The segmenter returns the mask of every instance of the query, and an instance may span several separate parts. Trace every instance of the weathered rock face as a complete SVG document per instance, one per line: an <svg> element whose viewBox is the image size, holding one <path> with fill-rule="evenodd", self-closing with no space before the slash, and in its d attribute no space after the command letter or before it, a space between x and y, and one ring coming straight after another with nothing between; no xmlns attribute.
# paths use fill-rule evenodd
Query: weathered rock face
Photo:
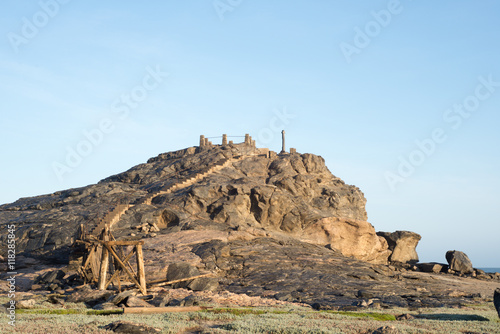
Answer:
<svg viewBox="0 0 500 334"><path fill-rule="evenodd" d="M454 271L466 274L471 273L474 271L471 261L465 253L458 251L454 250L452 251L448 251L446 254L446 260L448 261L449 265L449 269L454 270Z"/></svg>
<svg viewBox="0 0 500 334"><path fill-rule="evenodd" d="M25 252L28 257L36 257L54 263L67 263L72 245L77 237L77 232L81 224L85 225L94 220L102 217L117 204L130 202L144 195L146 191L136 190L128 184L112 183L105 183L74 189L56 192L52 194L28 198L23 198L13 203L0 206L0 240L4 243L2 247L6 247L7 231L7 225L15 225L16 250L19 254ZM3 254L5 249L1 248Z"/></svg>
<svg viewBox="0 0 500 334"><path fill-rule="evenodd" d="M340 218L329 217L323 218L307 226L297 239L315 244L324 245L330 245L331 248L337 250L345 256L351 256L364 261L375 263L386 263L388 257L391 253L385 239L377 235L372 225L364 221L340 219Z"/></svg>
<svg viewBox="0 0 500 334"><path fill-rule="evenodd" d="M392 233L386 232L377 232L377 235L382 237L386 239L390 250L392 252L389 258L390 262L413 263L417 263L419 260L416 250L417 245L421 238L419 234L413 232L407 231L397 231Z"/></svg>

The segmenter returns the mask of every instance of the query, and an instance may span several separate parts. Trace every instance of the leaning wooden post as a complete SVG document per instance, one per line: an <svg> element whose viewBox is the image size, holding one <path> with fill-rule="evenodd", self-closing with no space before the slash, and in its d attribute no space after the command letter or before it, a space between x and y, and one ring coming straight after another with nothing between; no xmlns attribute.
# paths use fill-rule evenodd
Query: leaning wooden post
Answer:
<svg viewBox="0 0 500 334"><path fill-rule="evenodd" d="M138 280L142 288L142 290L146 291L146 285L145 272L143 259L142 244L138 244L134 247L136 247L136 251L137 269Z"/></svg>
<svg viewBox="0 0 500 334"><path fill-rule="evenodd" d="M101 290L105 290L106 288L106 284L107 272L109 264L109 257L108 250L106 247L102 247L101 260L101 264L99 272L98 283L98 289ZM106 226L103 235L103 241L108 241L108 229Z"/></svg>

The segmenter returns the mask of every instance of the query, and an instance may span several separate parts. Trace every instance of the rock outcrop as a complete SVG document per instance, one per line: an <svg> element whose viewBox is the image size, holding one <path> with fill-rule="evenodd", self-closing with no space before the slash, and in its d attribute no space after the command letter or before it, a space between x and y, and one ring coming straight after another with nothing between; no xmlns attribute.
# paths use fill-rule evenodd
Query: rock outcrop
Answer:
<svg viewBox="0 0 500 334"><path fill-rule="evenodd" d="M389 258L390 262L413 263L417 263L419 259L416 249L417 245L421 238L421 236L415 232L405 231L397 231L392 233L386 232L377 232L377 235L382 237L386 239L390 250L392 252Z"/></svg>
<svg viewBox="0 0 500 334"><path fill-rule="evenodd" d="M452 250L454 251L448 251L445 256L447 261L449 265L449 269L458 272L465 274L472 273L474 271L472 263L466 254L460 251Z"/></svg>

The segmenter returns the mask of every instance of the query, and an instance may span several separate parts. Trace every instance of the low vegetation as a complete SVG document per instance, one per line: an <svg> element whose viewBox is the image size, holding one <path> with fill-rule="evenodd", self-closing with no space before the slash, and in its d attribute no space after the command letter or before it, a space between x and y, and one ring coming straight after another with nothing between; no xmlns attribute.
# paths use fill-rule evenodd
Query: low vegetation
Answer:
<svg viewBox="0 0 500 334"><path fill-rule="evenodd" d="M98 311L79 308L61 309L40 309L18 310L15 331L19 333L89 334L99 334L110 333L101 328L112 322L123 320L147 325L162 329L162 333L327 333L368 333L384 326L391 326L405 333L493 333L500 333L500 322L492 304L472 307L410 310L397 308L380 311L375 310L367 312L314 311L304 307L270 308L214 308L196 312L143 315L129 314L112 314L108 311ZM0 332L5 333L12 332L12 327L4 320L0 325ZM412 314L416 319L397 321L395 316L405 313Z"/></svg>

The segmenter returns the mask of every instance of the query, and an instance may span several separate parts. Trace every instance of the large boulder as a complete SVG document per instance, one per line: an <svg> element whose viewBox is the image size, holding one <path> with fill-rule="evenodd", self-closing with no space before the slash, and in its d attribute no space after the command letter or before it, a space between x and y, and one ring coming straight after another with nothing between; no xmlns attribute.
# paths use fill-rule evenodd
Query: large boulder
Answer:
<svg viewBox="0 0 500 334"><path fill-rule="evenodd" d="M454 251L448 251L445 256L447 261L449 265L449 269L458 272L466 274L472 273L474 269L472 263L466 254L460 251L452 250Z"/></svg>
<svg viewBox="0 0 500 334"><path fill-rule="evenodd" d="M218 280L217 278L209 277L203 277L195 279L188 285L188 288L194 291L216 291L219 286Z"/></svg>
<svg viewBox="0 0 500 334"><path fill-rule="evenodd" d="M442 269L448 266L438 263L433 262L431 263L419 263L418 266L419 269L424 272L433 273L438 273L444 270Z"/></svg>
<svg viewBox="0 0 500 334"><path fill-rule="evenodd" d="M329 217L320 219L306 227L298 238L303 241L326 246L327 244L331 248L337 250L345 256L351 256L364 261L383 264L387 263L390 252L387 242L384 238L377 235L372 225L365 221Z"/></svg>
<svg viewBox="0 0 500 334"><path fill-rule="evenodd" d="M497 288L494 293L494 305L497 311L499 318L500 316L500 288Z"/></svg>
<svg viewBox="0 0 500 334"><path fill-rule="evenodd" d="M182 279L186 279L192 277L200 275L199 270L195 267L187 263L174 263L169 265L167 272L167 276L166 277L167 281L173 281ZM177 283L173 284L173 288L186 288L193 281L187 280Z"/></svg>
<svg viewBox="0 0 500 334"><path fill-rule="evenodd" d="M87 286L75 290L66 300L66 302L77 303L82 302L86 304L87 306L92 307L96 305L107 301L110 297L114 295L114 292L107 290L94 290Z"/></svg>
<svg viewBox="0 0 500 334"><path fill-rule="evenodd" d="M413 232L407 231L397 231L392 233L388 232L377 232L377 235L383 237L387 240L389 248L392 252L389 258L390 262L413 263L417 263L419 259L416 249L417 245L421 238L419 234Z"/></svg>
<svg viewBox="0 0 500 334"><path fill-rule="evenodd" d="M129 296L126 301L126 306L129 307L152 307L154 306L150 304L143 300L138 297L134 296Z"/></svg>

